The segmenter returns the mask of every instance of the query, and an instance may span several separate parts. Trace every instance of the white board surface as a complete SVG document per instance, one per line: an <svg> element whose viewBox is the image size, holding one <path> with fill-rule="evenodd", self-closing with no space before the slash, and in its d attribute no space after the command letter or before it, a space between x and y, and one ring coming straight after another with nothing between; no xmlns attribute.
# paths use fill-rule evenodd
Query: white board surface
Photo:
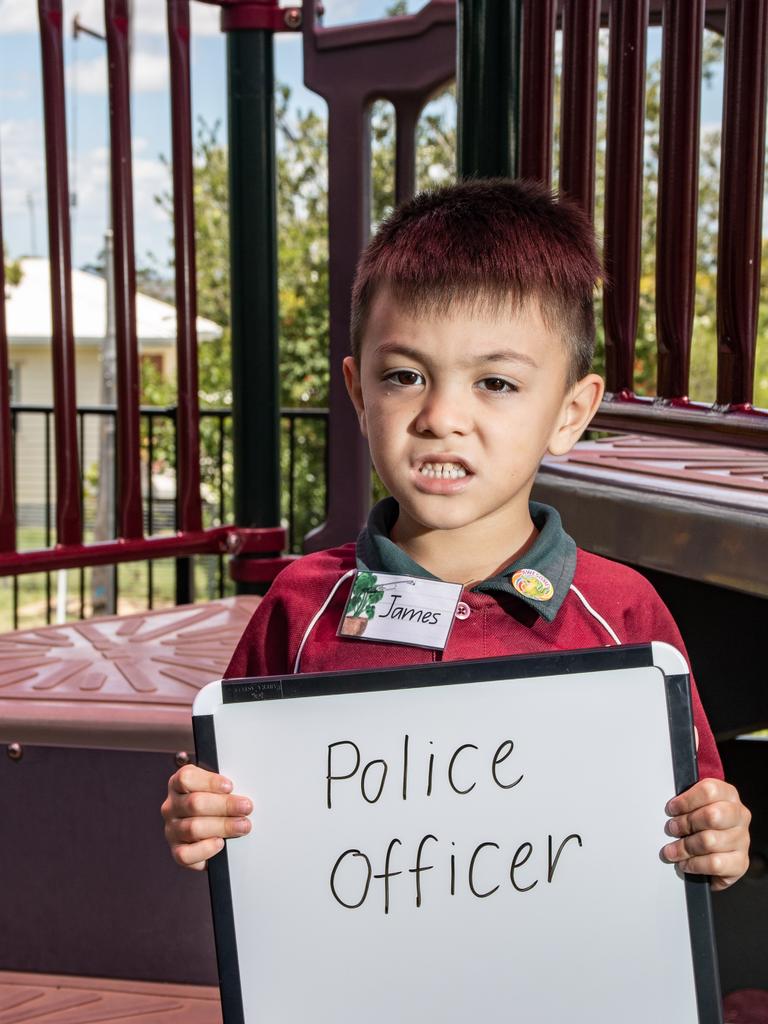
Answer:
<svg viewBox="0 0 768 1024"><path fill-rule="evenodd" d="M229 704L218 708L214 721L220 771L255 802L252 834L226 844L244 1013L247 1024L374 1024L511 1020L534 1024L647 1024L651 1021L695 1024L698 1019L684 883L673 867L661 861L666 803L675 792L663 672L655 666L591 673ZM359 749L361 763L352 778L332 780L329 806L329 746L333 776L351 773ZM368 803L360 792L363 767L368 799L377 796L384 761L388 767L379 799ZM404 736L408 736L407 797L403 799ZM349 910L364 895L368 857L372 877L363 903ZM459 747L452 778L458 794L448 782L449 761ZM382 876L390 845L390 879Z"/></svg>

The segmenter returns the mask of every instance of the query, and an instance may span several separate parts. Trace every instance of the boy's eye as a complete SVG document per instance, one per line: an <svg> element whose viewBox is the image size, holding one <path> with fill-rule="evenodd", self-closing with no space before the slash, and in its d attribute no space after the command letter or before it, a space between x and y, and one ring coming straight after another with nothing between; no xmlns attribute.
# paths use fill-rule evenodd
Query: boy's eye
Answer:
<svg viewBox="0 0 768 1024"><path fill-rule="evenodd" d="M502 393L515 392L518 390L517 386L507 379L495 377L491 377L483 379L479 383L481 388L492 393Z"/></svg>
<svg viewBox="0 0 768 1024"><path fill-rule="evenodd" d="M422 374L412 370L395 370L386 374L385 379L398 385L406 387L422 384L424 382Z"/></svg>

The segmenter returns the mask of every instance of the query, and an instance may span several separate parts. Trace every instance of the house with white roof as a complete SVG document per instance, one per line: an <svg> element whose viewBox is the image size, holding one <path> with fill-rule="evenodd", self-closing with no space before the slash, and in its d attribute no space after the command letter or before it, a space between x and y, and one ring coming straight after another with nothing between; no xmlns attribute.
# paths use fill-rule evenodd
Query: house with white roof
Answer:
<svg viewBox="0 0 768 1024"><path fill-rule="evenodd" d="M43 258L22 258L22 278L19 284L7 287L5 304L13 404L51 405L53 400L53 376L51 343L50 262ZM72 270L73 318L76 361L76 396L78 406L98 405L101 400L102 361L107 321L107 290L105 277L79 270ZM17 414L16 452L23 453L23 460L17 459L17 499L21 521L40 521L36 511L43 508L45 500L45 424L42 415ZM176 373L176 312L172 305L142 293L136 293L136 312L139 358L151 360L162 374L173 379ZM83 464L86 471L95 464L98 454L98 417L87 417L85 422ZM196 324L199 343L221 336L221 327L199 316ZM55 480L52 480L51 498L55 493Z"/></svg>

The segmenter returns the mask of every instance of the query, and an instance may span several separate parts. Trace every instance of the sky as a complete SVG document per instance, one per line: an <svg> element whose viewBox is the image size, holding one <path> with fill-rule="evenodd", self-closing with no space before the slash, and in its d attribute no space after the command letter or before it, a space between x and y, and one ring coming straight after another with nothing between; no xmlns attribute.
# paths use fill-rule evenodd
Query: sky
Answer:
<svg viewBox="0 0 768 1024"><path fill-rule="evenodd" d="M44 148L40 59L36 3L32 0L0 0L0 188L3 235L9 256L47 255ZM75 16L90 29L104 33L102 0L64 0L64 46L70 186L77 200L71 212L73 261L78 267L94 259L102 247L107 222L108 126L106 44L81 33L76 41L71 30ZM170 256L170 233L167 215L156 205L155 197L169 187L169 172L162 158L171 155L165 4L158 0L134 0L134 26L132 69L132 135L136 258L141 264L151 252L161 266ZM192 112L195 123L201 118L209 125L221 123L220 138L226 138L226 42L219 28L218 8L206 3L192 2ZM280 33L275 42L276 79L291 86L294 106L325 111L324 101L304 88L302 80L300 34ZM383 16L388 0L326 0L326 26Z"/></svg>
<svg viewBox="0 0 768 1024"><path fill-rule="evenodd" d="M47 255L45 179L40 60L36 5L33 0L0 0L0 190L3 234L7 253L14 258L24 255ZM89 28L103 33L103 0L64 0L64 43L69 151L70 189L77 201L71 210L73 261L77 267L94 260L102 248L107 220L108 122L105 42L81 34L76 41L71 30L75 15ZM165 5L159 0L133 0L134 26L132 69L132 131L136 262L166 268L170 253L170 224L154 198L169 187L169 171L162 158L171 155ZM220 123L220 138L225 139L226 113L225 38L219 30L218 8L208 3L192 2L192 91L194 120L202 119L209 125ZM303 87L300 34L279 33L275 40L276 79L291 86L293 108L325 110L324 101ZM324 0L326 26L382 17L390 0ZM717 80L704 94L702 120L709 125L720 121L721 83ZM649 60L658 55L660 44L659 30L650 30ZM419 9L419 0L411 0L409 10Z"/></svg>

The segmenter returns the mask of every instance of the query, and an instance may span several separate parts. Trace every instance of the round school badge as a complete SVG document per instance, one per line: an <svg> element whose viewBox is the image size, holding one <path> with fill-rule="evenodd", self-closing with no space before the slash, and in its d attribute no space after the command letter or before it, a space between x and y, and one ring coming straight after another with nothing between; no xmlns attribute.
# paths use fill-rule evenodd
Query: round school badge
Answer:
<svg viewBox="0 0 768 1024"><path fill-rule="evenodd" d="M545 576L533 569L522 569L515 572L511 578L511 584L518 593L532 600L545 602L550 600L554 595L554 589L552 583Z"/></svg>

